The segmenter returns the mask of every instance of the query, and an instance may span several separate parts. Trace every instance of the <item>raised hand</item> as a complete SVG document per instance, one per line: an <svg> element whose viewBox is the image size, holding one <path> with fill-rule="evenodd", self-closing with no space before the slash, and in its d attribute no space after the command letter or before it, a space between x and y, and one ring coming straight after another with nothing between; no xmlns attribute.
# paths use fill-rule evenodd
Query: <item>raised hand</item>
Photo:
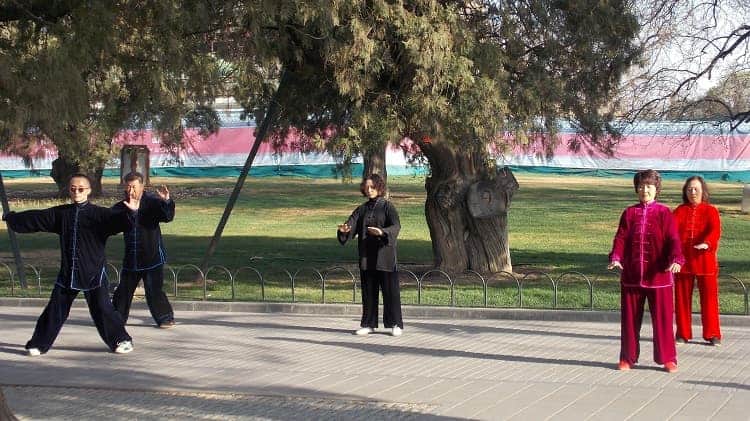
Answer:
<svg viewBox="0 0 750 421"><path fill-rule="evenodd" d="M125 206L132 211L136 211L139 209L140 201L134 199L128 198L122 201Z"/></svg>
<svg viewBox="0 0 750 421"><path fill-rule="evenodd" d="M167 202L170 198L170 194L169 190L166 185L162 185L159 187L157 187L157 192L161 199Z"/></svg>

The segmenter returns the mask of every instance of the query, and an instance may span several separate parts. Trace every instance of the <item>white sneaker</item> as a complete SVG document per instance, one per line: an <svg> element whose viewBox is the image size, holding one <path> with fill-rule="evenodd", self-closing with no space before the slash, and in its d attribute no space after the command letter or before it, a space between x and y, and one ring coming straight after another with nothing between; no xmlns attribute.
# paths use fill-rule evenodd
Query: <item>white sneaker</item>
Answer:
<svg viewBox="0 0 750 421"><path fill-rule="evenodd" d="M400 327L396 326L395 325L392 329L391 334L393 336L401 336L403 331Z"/></svg>
<svg viewBox="0 0 750 421"><path fill-rule="evenodd" d="M30 348L28 349L27 350L27 355L32 357L41 355L41 351L37 348Z"/></svg>
<svg viewBox="0 0 750 421"><path fill-rule="evenodd" d="M118 343L116 348L114 352L120 354L125 354L130 352L134 349L131 341L123 341L119 343Z"/></svg>
<svg viewBox="0 0 750 421"><path fill-rule="evenodd" d="M363 327L355 331L355 335L367 335L373 332L374 330L373 328L367 327Z"/></svg>

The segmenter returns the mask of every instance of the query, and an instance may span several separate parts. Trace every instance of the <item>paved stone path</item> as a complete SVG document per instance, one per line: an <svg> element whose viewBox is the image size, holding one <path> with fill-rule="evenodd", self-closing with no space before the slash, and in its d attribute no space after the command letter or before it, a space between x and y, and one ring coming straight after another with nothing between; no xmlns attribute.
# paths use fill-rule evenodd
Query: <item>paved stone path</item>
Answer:
<svg viewBox="0 0 750 421"><path fill-rule="evenodd" d="M0 307L0 384L14 413L21 419L222 419L435 419L582 420L586 419L711 420L750 419L750 323L725 325L723 347L711 347L699 342L678 346L679 373L667 374L652 362L651 328L644 322L641 363L628 373L614 370L619 350L619 324L608 322L523 320L453 320L437 318L407 318L403 337L392 337L380 332L361 338L350 333L358 324L357 317L345 316L178 311L178 326L170 330L155 329L145 309L134 310L128 329L134 339L135 351L126 355L110 354L99 338L86 309L74 308L53 349L41 357L27 357L23 349L42 307Z"/></svg>

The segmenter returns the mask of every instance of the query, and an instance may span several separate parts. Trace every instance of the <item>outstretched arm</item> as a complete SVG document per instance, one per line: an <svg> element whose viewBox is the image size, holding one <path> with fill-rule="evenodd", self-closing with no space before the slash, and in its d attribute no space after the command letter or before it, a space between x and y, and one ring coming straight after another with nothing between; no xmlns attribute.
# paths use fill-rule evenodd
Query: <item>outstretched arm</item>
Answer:
<svg viewBox="0 0 750 421"><path fill-rule="evenodd" d="M19 233L48 232L60 234L61 230L61 225L57 213L53 207L45 210L32 210L20 212L10 212L2 216L9 226L13 231Z"/></svg>

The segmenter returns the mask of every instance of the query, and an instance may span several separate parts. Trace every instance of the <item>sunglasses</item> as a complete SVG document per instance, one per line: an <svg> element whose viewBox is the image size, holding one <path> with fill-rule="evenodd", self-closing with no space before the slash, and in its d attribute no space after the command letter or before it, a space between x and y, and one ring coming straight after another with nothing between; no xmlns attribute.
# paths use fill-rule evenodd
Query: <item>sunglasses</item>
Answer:
<svg viewBox="0 0 750 421"><path fill-rule="evenodd" d="M70 187L70 191L73 193L77 193L75 192L81 193L85 192L88 188L89 187Z"/></svg>

